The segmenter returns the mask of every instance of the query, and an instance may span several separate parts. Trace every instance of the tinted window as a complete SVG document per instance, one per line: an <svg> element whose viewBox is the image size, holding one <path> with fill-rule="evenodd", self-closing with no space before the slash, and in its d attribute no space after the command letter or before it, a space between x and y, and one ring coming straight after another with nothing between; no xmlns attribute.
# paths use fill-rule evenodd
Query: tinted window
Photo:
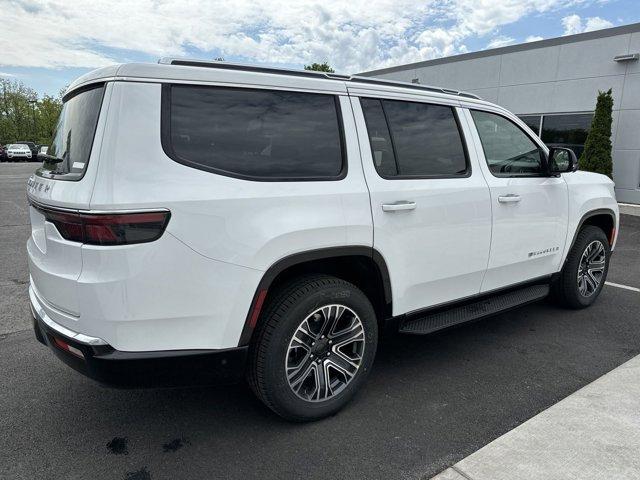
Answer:
<svg viewBox="0 0 640 480"><path fill-rule="evenodd" d="M491 172L499 176L520 175L536 175L542 173L541 153L538 147L519 127L509 120L501 116L486 112L472 110L471 113L483 146L485 157Z"/></svg>
<svg viewBox="0 0 640 480"><path fill-rule="evenodd" d="M520 120L522 120L536 135L540 136L540 129L541 115L531 115L529 116L519 116Z"/></svg>
<svg viewBox="0 0 640 480"><path fill-rule="evenodd" d="M578 157L579 157L584 149L584 145L593 119L593 114L571 114L569 115L545 115L543 121L542 134L541 139L547 144L551 146L562 146L572 148Z"/></svg>
<svg viewBox="0 0 640 480"><path fill-rule="evenodd" d="M467 173L467 163L461 137L452 107L410 102L390 100L383 100L382 104L388 121L398 166L398 174L402 176L444 176L463 175Z"/></svg>
<svg viewBox="0 0 640 480"><path fill-rule="evenodd" d="M335 178L339 176L343 167L339 121L335 96L294 92L173 85L166 94L170 95L169 135L170 139L169 153L174 159L193 166L234 176L269 179L298 179ZM165 108L163 122L167 121ZM163 140L166 149L166 137L165 133Z"/></svg>
<svg viewBox="0 0 640 480"><path fill-rule="evenodd" d="M69 179L75 179L80 178L87 167L103 98L104 84L102 84L76 94L65 100L47 154L63 160L57 163L44 163L43 168L37 172L42 174L45 170L55 174L68 175Z"/></svg>
<svg viewBox="0 0 640 480"><path fill-rule="evenodd" d="M398 174L398 170L390 134L382 106L381 101L377 99L362 98L361 103L364 113L375 167L379 174L384 177L389 176L394 176Z"/></svg>

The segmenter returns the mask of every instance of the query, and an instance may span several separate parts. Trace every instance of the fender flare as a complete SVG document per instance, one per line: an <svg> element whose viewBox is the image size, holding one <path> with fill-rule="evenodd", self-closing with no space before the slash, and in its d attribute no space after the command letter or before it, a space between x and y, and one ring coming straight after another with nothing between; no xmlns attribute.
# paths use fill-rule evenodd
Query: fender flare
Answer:
<svg viewBox="0 0 640 480"><path fill-rule="evenodd" d="M384 300L386 304L391 304L392 300L391 282L387 265L382 255L372 247L362 246L343 246L341 247L330 247L300 252L284 257L272 264L265 272L257 287L247 314L238 345L244 346L250 343L255 328L268 291L277 276L290 267L312 261L350 256L359 256L371 258L377 266L381 276L384 294Z"/></svg>
<svg viewBox="0 0 640 480"><path fill-rule="evenodd" d="M605 214L610 216L612 220L614 230L616 227L616 220L617 220L615 212L611 209L607 208L601 208L588 211L582 216L575 230L570 244L566 251L562 264L563 269L569 254L575 243L578 234L585 223L589 218L599 215ZM610 245L613 240L611 237L611 232L605 232L609 239Z"/></svg>

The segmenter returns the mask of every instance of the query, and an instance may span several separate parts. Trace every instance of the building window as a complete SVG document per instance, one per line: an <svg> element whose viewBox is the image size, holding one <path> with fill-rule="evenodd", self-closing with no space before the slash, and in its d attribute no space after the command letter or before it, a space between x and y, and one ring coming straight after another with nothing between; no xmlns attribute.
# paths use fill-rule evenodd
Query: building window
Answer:
<svg viewBox="0 0 640 480"><path fill-rule="evenodd" d="M541 140L549 146L559 146L571 148L578 157L582 154L587 135L589 131L594 114L573 114L551 115L544 115L542 125Z"/></svg>
<svg viewBox="0 0 640 480"><path fill-rule="evenodd" d="M522 115L518 117L538 136L540 136L540 131L542 115Z"/></svg>

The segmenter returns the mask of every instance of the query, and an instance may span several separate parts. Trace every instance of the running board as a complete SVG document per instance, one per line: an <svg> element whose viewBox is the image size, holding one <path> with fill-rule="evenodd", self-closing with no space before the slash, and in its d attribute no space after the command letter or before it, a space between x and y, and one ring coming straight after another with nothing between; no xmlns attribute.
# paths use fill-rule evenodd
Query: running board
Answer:
<svg viewBox="0 0 640 480"><path fill-rule="evenodd" d="M499 313L546 297L550 289L549 285L534 285L487 297L477 301L443 309L417 317L408 318L403 321L399 329L400 333L415 334L428 334L439 330Z"/></svg>

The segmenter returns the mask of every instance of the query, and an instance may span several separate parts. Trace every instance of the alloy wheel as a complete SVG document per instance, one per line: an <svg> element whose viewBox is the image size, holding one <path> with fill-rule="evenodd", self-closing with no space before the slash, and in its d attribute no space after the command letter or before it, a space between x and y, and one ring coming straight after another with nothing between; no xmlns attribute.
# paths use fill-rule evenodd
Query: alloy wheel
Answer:
<svg viewBox="0 0 640 480"><path fill-rule="evenodd" d="M319 308L306 317L297 328L288 346L285 366L288 383L293 392L300 398L310 402L320 402L325 401L339 394L355 377L362 362L365 345L365 337L363 325L357 314L351 308L338 304L331 304Z"/></svg>
<svg viewBox="0 0 640 480"><path fill-rule="evenodd" d="M606 255L606 249L600 240L595 240L587 245L582 255L578 269L577 282L579 292L584 297L589 297L597 291L602 281L605 267Z"/></svg>

